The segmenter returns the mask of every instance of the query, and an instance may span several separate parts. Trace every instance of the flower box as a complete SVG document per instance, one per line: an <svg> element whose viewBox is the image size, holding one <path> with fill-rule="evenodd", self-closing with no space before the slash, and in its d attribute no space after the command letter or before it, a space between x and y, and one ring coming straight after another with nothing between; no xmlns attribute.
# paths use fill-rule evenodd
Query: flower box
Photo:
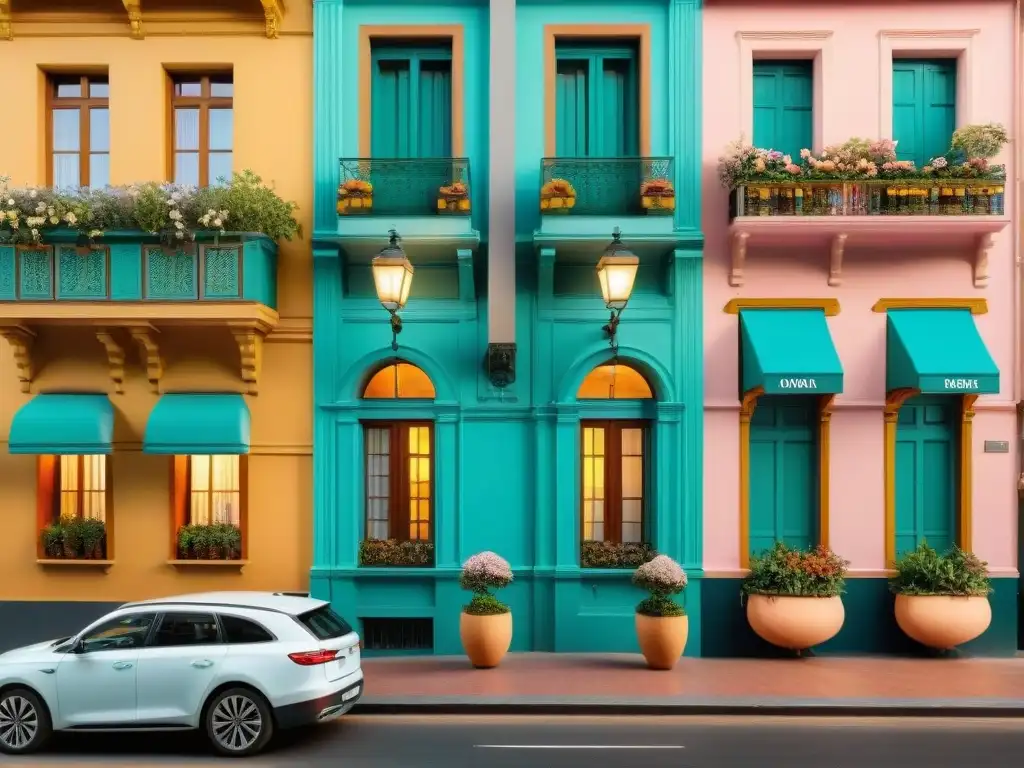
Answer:
<svg viewBox="0 0 1024 768"><path fill-rule="evenodd" d="M576 191L571 183L563 179L554 179L542 185L540 207L543 213L568 213L576 204Z"/></svg>
<svg viewBox="0 0 1024 768"><path fill-rule="evenodd" d="M437 206L438 212L452 214L470 212L471 206L467 186L459 181L449 185L441 186L438 191Z"/></svg>
<svg viewBox="0 0 1024 768"><path fill-rule="evenodd" d="M675 209L675 193L673 184L666 179L653 179L642 184L640 192L641 196L641 205L647 214L671 214Z"/></svg>
<svg viewBox="0 0 1024 768"><path fill-rule="evenodd" d="M339 185L337 196L337 211L339 215L362 214L369 213L373 207L373 184L359 179L350 179Z"/></svg>

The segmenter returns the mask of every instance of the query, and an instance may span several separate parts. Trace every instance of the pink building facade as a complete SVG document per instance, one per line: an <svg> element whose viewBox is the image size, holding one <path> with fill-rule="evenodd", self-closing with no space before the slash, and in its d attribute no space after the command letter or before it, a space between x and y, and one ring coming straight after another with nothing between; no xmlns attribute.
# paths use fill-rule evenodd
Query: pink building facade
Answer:
<svg viewBox="0 0 1024 768"><path fill-rule="evenodd" d="M804 544L824 543L851 562L844 629L822 651L885 653L911 649L894 623L886 570L895 556L920 542L961 545L988 562L994 581L992 626L969 650L986 654L1012 654L1018 646L1019 333L1016 202L1011 181L999 187L1000 207L951 212L937 202L906 216L860 207L853 192L820 216L757 205L757 193L733 203L717 178L718 159L729 141L770 136L817 152L855 137L898 139L899 157L931 158L926 145L948 144L951 128L999 122L1014 136L1018 122L1019 8L1013 2L741 3L710 1L703 15L703 229L705 233L705 362L704 567L702 602L704 656L770 653L747 628L737 594L748 557L778 539ZM824 378L811 347L829 335L842 370L841 385L813 387ZM991 161L1006 165L1007 179L1015 180L1017 141ZM788 358L810 370L781 370ZM778 323L769 313L789 313Z"/></svg>

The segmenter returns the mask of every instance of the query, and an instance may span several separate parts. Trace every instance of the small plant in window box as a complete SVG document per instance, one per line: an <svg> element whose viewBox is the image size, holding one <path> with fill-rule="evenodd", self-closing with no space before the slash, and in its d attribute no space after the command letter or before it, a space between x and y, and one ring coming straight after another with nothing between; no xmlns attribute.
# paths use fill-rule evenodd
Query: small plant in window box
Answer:
<svg viewBox="0 0 1024 768"><path fill-rule="evenodd" d="M43 529L41 536L44 553L48 559L76 559L99 560L105 558L106 540L106 530L104 522L94 519L72 518L63 518L62 520Z"/></svg>
<svg viewBox="0 0 1024 768"><path fill-rule="evenodd" d="M658 553L649 544L641 543L619 543L599 541L582 541L581 546L581 567L585 568L634 569L656 557Z"/></svg>
<svg viewBox="0 0 1024 768"><path fill-rule="evenodd" d="M359 565L366 567L432 567L434 563L434 543L426 540L367 539L360 542L359 551Z"/></svg>
<svg viewBox="0 0 1024 768"><path fill-rule="evenodd" d="M239 527L226 523L217 523L213 524L192 524L183 526L179 529L177 539L179 560L236 560L241 558L241 533Z"/></svg>
<svg viewBox="0 0 1024 768"><path fill-rule="evenodd" d="M372 183L359 179L349 179L340 184L337 193L337 210L339 215L348 215L354 213L362 213L369 212L373 206L373 197L374 189Z"/></svg>
<svg viewBox="0 0 1024 768"><path fill-rule="evenodd" d="M672 182L664 178L656 178L643 183L640 190L642 207L650 214L669 214L675 210L675 191Z"/></svg>
<svg viewBox="0 0 1024 768"><path fill-rule="evenodd" d="M568 180L555 178L541 186L541 199L540 204L541 210L547 213L568 213L576 204L576 190Z"/></svg>
<svg viewBox="0 0 1024 768"><path fill-rule="evenodd" d="M437 208L439 213L461 213L470 211L470 200L467 186L461 182L453 182L452 184L440 187L438 193Z"/></svg>
<svg viewBox="0 0 1024 768"><path fill-rule="evenodd" d="M58 523L46 526L41 533L42 544L44 555L47 559L58 559L64 557L63 546L63 526Z"/></svg>

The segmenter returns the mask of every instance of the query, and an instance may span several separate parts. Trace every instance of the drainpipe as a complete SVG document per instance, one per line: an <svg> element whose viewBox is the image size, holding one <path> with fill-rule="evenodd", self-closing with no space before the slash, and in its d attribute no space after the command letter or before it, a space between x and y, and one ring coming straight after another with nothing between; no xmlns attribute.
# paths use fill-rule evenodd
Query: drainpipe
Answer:
<svg viewBox="0 0 1024 768"><path fill-rule="evenodd" d="M500 389L515 380L516 225L515 206L516 185L515 140L516 101L516 0L490 0L489 31L490 70L489 81L489 140L488 324L487 371L492 384Z"/></svg>
<svg viewBox="0 0 1024 768"><path fill-rule="evenodd" d="M1021 195L1024 186L1020 179L1020 170L1024 164L1024 142L1021 137L1021 110L1024 106L1024 85L1021 43L1022 24L1021 20L1022 0L1014 0L1013 38L1013 78L1014 86L1011 136L1016 145L1015 149L1013 174L1017 180L1014 197L1013 218L1011 226L1014 270L1013 333L1014 365L1014 399L1017 404L1018 418L1018 440L1024 439L1021 425L1022 401L1022 370L1024 359L1022 354L1021 303L1023 290L1021 260L1021 214L1022 210ZM1024 490L1024 464L1019 464L1018 490ZM1024 451L1019 451L1020 461L1024 463Z"/></svg>

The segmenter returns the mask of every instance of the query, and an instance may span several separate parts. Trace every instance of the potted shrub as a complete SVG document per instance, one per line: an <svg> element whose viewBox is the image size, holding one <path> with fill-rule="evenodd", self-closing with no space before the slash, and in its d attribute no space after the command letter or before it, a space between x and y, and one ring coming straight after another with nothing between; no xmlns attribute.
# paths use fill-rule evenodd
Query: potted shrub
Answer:
<svg viewBox="0 0 1024 768"><path fill-rule="evenodd" d="M824 545L805 551L791 548L778 541L774 547L762 555L751 559L749 575L743 581L742 592L745 597L748 622L756 634L773 645L797 651L802 651L829 640L839 632L844 622L845 612L841 597L849 564Z"/></svg>
<svg viewBox="0 0 1024 768"><path fill-rule="evenodd" d="M103 521L89 518L79 520L79 527L81 538L81 548L82 556L86 559L103 559L105 552L106 529Z"/></svg>
<svg viewBox="0 0 1024 768"><path fill-rule="evenodd" d="M944 554L940 554L925 543L896 561L894 565L896 573L890 580L890 589L895 595L895 615L897 623L904 633L923 645L940 650L950 650L983 634L991 624L992 612L988 597L992 590L987 571L987 563L955 546Z"/></svg>
<svg viewBox="0 0 1024 768"><path fill-rule="evenodd" d="M492 668L497 666L508 651L512 640L513 624L510 608L495 597L490 590L506 587L513 581L513 575L509 563L494 552L486 551L472 556L464 563L460 577L460 586L473 593L472 599L463 609L460 618L460 636L463 647L474 668Z"/></svg>
<svg viewBox="0 0 1024 768"><path fill-rule="evenodd" d="M640 647L650 669L669 670L673 668L683 653L688 635L688 619L682 606L675 601L672 596L681 593L687 585L687 577L682 568L668 556L660 555L637 567L632 578L633 583L649 592L649 596L637 605L635 613L635 626Z"/></svg>
<svg viewBox="0 0 1024 768"><path fill-rule="evenodd" d="M62 544L62 557L68 559L76 559L81 557L82 553L82 522L80 518L63 518L60 523L62 534L61 538Z"/></svg>
<svg viewBox="0 0 1024 768"><path fill-rule="evenodd" d="M41 536L44 555L47 559L57 559L63 557L63 526L59 523L55 523L45 527L41 532Z"/></svg>

